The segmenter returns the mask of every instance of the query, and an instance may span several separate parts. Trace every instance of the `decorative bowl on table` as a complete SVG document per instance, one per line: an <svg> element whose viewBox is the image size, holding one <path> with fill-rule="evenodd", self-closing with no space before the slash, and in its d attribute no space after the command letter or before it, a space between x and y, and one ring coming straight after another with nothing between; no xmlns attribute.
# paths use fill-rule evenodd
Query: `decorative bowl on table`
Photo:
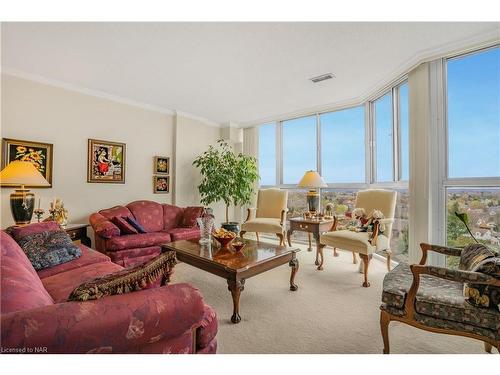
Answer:
<svg viewBox="0 0 500 375"><path fill-rule="evenodd" d="M222 246L220 247L226 249L228 248L230 243L236 238L236 234L233 232L221 228L216 230L212 233L213 238Z"/></svg>
<svg viewBox="0 0 500 375"><path fill-rule="evenodd" d="M236 252L240 252L245 246L246 245L245 242L239 240L232 243L232 247Z"/></svg>

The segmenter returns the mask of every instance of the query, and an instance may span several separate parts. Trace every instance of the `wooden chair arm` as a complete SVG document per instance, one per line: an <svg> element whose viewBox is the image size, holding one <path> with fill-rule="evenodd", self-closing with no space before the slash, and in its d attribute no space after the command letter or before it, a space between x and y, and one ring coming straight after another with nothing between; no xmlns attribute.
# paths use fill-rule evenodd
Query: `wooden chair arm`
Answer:
<svg viewBox="0 0 500 375"><path fill-rule="evenodd" d="M413 277L412 284L408 292L404 305L404 310L407 317L412 319L414 318L416 297L420 282L420 276L425 274L444 279L454 281L465 283L468 282L478 284L490 285L500 287L500 279L478 272L458 270L440 267L412 264L410 267Z"/></svg>
<svg viewBox="0 0 500 375"><path fill-rule="evenodd" d="M373 231L371 236L368 241L372 246L376 246L379 233L380 233L380 225L381 225L380 221L375 221L373 225Z"/></svg>
<svg viewBox="0 0 500 375"><path fill-rule="evenodd" d="M420 246L422 251L422 255L421 259L419 263L421 265L425 265L427 260L428 254L429 251L433 251L439 253L450 256L460 256L462 249L437 245L433 245L425 243L421 243Z"/></svg>
<svg viewBox="0 0 500 375"><path fill-rule="evenodd" d="M253 208L247 208L247 216L245 220L246 223L250 218L251 216L251 214L252 211L256 211L256 208L252 207Z"/></svg>
<svg viewBox="0 0 500 375"><path fill-rule="evenodd" d="M280 225L283 226L285 222L286 214L288 212L288 208L281 210L280 223Z"/></svg>

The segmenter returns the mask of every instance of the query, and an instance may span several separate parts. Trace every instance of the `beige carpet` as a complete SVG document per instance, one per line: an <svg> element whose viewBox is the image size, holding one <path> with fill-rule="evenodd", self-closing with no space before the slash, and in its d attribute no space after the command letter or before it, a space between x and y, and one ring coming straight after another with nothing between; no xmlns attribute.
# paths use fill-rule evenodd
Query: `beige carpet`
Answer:
<svg viewBox="0 0 500 375"><path fill-rule="evenodd" d="M381 353L383 348L379 326L379 309L382 283L386 270L384 263L374 260L370 264L370 288L362 288L362 274L357 272L357 266L352 263L352 254L340 252L340 257L334 258L331 251L325 251L325 266L323 271L317 271L314 262L315 252L307 252L304 246L299 246L302 250L298 255L300 266L296 279L299 289L296 293L289 291L290 268L286 265L246 280L245 289L241 295L240 307L241 323L235 325L230 322L232 311L232 300L225 280L185 264L177 265L172 282L188 282L201 290L206 300L217 312L219 321L218 344L218 353ZM425 332L397 322L392 322L389 330L392 353L483 353L483 344L475 340Z"/></svg>

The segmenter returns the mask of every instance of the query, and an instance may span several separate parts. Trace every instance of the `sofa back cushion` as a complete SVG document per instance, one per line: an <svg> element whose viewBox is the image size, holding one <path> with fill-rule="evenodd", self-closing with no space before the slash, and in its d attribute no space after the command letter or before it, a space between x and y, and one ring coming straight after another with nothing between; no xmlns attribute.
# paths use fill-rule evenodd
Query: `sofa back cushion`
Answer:
<svg viewBox="0 0 500 375"><path fill-rule="evenodd" d="M133 202L127 205L127 207L133 215L136 220L148 233L152 232L156 232L160 231L164 229L163 216L163 210L162 205L156 202L144 200Z"/></svg>
<svg viewBox="0 0 500 375"><path fill-rule="evenodd" d="M169 230L180 226L183 216L184 210L183 208L168 204L162 204L163 212L164 230Z"/></svg>
<svg viewBox="0 0 500 375"><path fill-rule="evenodd" d="M25 254L13 238L3 231L0 231L0 273L1 301L0 299L1 314L30 309L50 305L54 303L52 298L45 289L39 277Z"/></svg>

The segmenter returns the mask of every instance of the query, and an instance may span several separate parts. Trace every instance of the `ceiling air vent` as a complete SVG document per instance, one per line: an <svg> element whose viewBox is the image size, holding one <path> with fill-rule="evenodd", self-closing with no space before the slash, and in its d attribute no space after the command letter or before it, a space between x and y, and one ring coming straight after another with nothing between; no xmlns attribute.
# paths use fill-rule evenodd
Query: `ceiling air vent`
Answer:
<svg viewBox="0 0 500 375"><path fill-rule="evenodd" d="M335 77L334 74L330 73L326 73L328 74L325 74L311 78L310 79L313 83L317 83L323 81L334 78Z"/></svg>

